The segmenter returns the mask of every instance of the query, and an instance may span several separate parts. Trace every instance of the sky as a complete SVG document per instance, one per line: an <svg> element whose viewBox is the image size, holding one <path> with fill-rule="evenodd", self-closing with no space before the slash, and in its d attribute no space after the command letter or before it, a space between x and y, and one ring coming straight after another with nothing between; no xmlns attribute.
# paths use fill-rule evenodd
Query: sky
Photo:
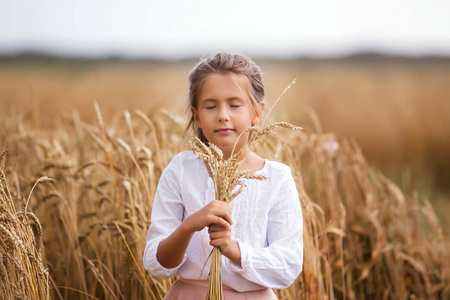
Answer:
<svg viewBox="0 0 450 300"><path fill-rule="evenodd" d="M229 0L225 1L207 0L126 0L79 0L75 1L63 0L0 0L0 53L8 54L32 50L68 56L86 56L90 57L119 56L134 58L141 57L154 57L168 59L210 55L218 51L240 52L248 55L271 57L295 57L302 56L323 57L348 55L360 51L372 51L413 56L428 55L450 55L450 0L380 0L376 1L354 0L311 0L307 1L283 0Z"/></svg>

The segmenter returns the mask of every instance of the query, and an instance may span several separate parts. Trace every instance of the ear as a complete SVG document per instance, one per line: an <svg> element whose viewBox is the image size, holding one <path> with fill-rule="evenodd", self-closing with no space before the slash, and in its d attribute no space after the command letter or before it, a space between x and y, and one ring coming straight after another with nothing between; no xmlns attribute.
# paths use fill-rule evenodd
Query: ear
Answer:
<svg viewBox="0 0 450 300"><path fill-rule="evenodd" d="M202 128L198 113L197 109L195 107L191 106L190 109L193 117L198 128Z"/></svg>
<svg viewBox="0 0 450 300"><path fill-rule="evenodd" d="M257 125L255 124L259 123L260 119L260 114L256 111L255 110L255 115L252 120L251 123L253 125ZM259 103L261 110L259 111L263 112L265 107L265 102L261 102Z"/></svg>

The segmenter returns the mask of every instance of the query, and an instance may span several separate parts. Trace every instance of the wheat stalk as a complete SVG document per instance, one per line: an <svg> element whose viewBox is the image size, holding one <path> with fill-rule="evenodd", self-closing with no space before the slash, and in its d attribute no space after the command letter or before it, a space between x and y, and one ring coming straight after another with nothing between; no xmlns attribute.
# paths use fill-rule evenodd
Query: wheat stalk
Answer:
<svg viewBox="0 0 450 300"><path fill-rule="evenodd" d="M24 212L26 212L31 196L32 193L34 189L37 185L37 184L42 183L53 183L55 180L46 176L43 176L39 178L33 186L29 194L24 210Z"/></svg>

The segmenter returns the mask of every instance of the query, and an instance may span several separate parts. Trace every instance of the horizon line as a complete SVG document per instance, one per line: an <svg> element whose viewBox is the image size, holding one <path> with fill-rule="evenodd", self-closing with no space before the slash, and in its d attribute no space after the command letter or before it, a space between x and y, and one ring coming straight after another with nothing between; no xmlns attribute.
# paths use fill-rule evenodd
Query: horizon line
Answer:
<svg viewBox="0 0 450 300"><path fill-rule="evenodd" d="M0 59L15 59L29 57L27 58L60 59L70 61L70 60L79 61L109 61L113 60L120 61L183 61L198 60L202 55L187 54L186 56L168 57L156 54L146 55L136 55L132 56L124 54L114 53L106 53L98 55L76 54L64 53L48 50L36 50L2 51L0 48ZM435 59L444 60L450 60L450 54L441 54L433 53L417 55L400 53L392 51L372 50L361 50L349 51L349 53L324 55L299 54L281 55L257 54L249 55L252 59L265 60L277 60L281 61L286 60L344 60L348 59L361 60L394 60L398 59L413 60Z"/></svg>

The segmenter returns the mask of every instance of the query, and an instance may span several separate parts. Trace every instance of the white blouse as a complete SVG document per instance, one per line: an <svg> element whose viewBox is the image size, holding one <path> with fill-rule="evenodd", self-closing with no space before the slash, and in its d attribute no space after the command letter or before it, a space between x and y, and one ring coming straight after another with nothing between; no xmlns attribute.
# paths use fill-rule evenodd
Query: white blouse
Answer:
<svg viewBox="0 0 450 300"><path fill-rule="evenodd" d="M268 287L273 288L285 288L291 285L301 272L303 263L302 214L296 186L289 167L277 162L265 160L264 168L256 173L267 175L271 179L263 181L248 179L242 179L247 186L230 204L232 208L232 239L238 242L241 253L241 268L222 255L222 280L224 284L240 292L258 290ZM208 228L195 232L182 261L178 266L168 269L159 264L156 256L159 243L167 237L190 215L202 208L214 199L214 185L202 161L192 151L184 151L175 156L161 175L155 196L151 216L151 223L147 236L146 246L143 257L144 266L153 276L163 279L177 274L181 278L195 280L206 280L209 273L211 259L207 259L213 249L209 244Z"/></svg>

